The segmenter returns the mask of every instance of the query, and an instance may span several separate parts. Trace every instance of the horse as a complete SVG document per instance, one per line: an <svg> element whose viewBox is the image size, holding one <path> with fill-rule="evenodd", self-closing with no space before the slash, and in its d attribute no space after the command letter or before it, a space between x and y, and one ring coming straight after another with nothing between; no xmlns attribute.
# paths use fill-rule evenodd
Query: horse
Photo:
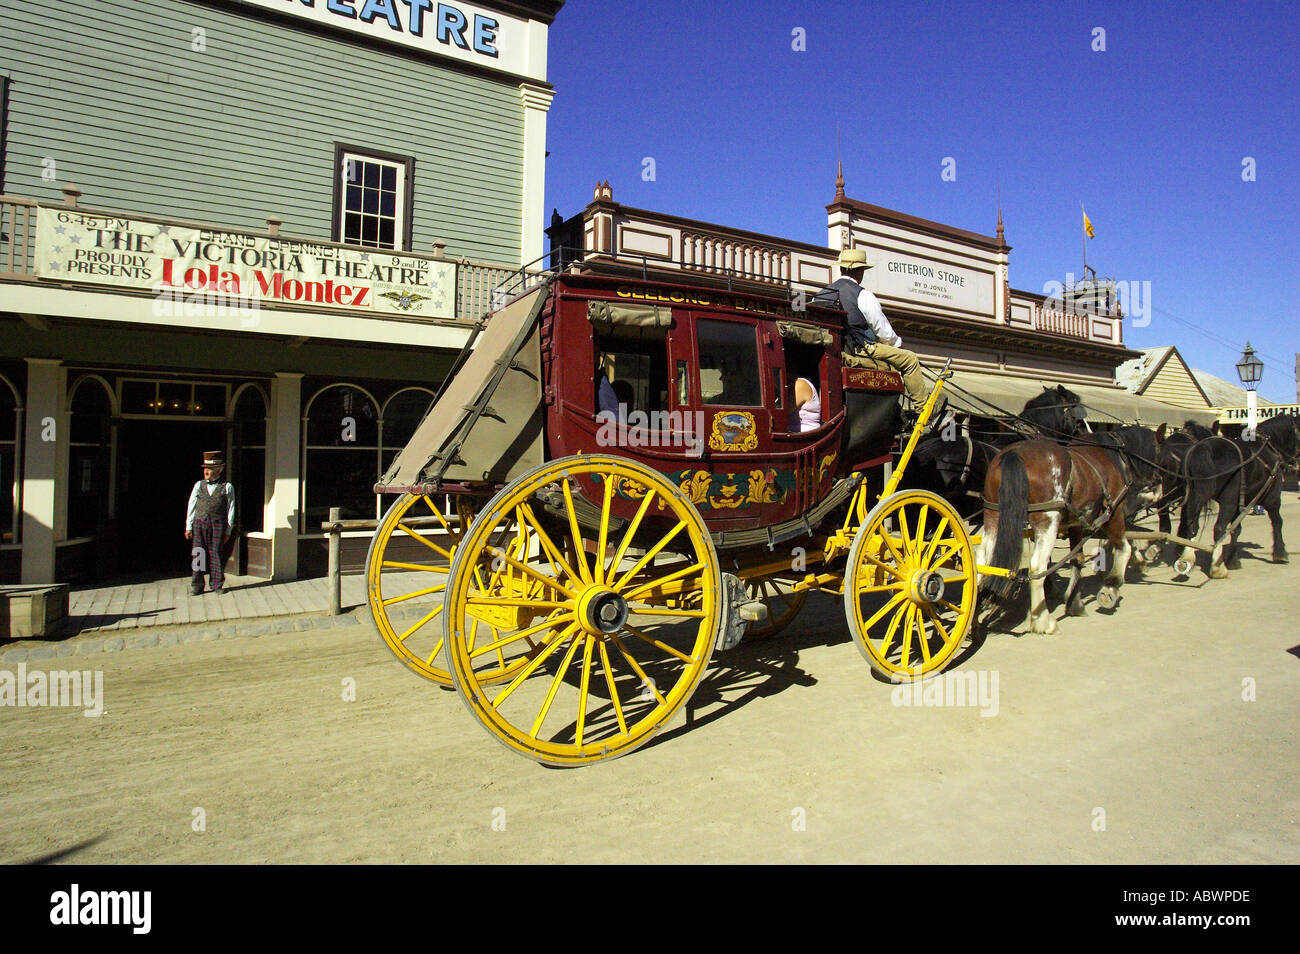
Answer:
<svg viewBox="0 0 1300 954"><path fill-rule="evenodd" d="M1160 446L1157 461L1163 476L1163 491L1161 497L1151 506L1157 515L1159 531L1166 534L1172 531L1171 513L1175 506L1180 506L1187 492L1187 484L1183 474L1187 453L1196 442L1205 437L1213 436L1213 432L1189 419L1181 429L1169 433Z"/></svg>
<svg viewBox="0 0 1300 954"><path fill-rule="evenodd" d="M1147 508L1153 508L1167 496L1165 489L1170 476L1162 460L1162 450L1168 435L1168 427L1163 423L1156 430L1140 425L1126 425L1077 437L1072 443L1076 445L1093 444L1107 448L1113 461L1123 474L1128 491L1124 512L1130 528L1138 513ZM1142 550L1135 547L1132 557L1134 565L1140 569L1146 566L1148 561Z"/></svg>
<svg viewBox="0 0 1300 954"><path fill-rule="evenodd" d="M1258 499L1270 518L1273 535L1272 560L1276 563L1290 562L1282 536L1282 518L1280 512L1283 466L1295 467L1300 460L1300 418L1293 415L1281 415L1260 423L1249 441L1246 434L1233 438L1216 435L1202 437L1187 451L1182 470L1188 489L1180 520L1178 536L1192 540L1199 531L1201 515L1210 500L1218 501L1219 513L1214 529L1216 545L1211 554L1209 576L1214 579L1226 578L1229 570L1241 568L1238 544L1239 526L1233 528L1230 541L1220 542L1227 527L1235 522L1243 504ZM1177 565L1190 567L1195 561L1195 550L1185 545Z"/></svg>
<svg viewBox="0 0 1300 954"><path fill-rule="evenodd" d="M1133 547L1125 537L1128 483L1111 450L1097 443L1063 446L1040 438L1015 444L1000 452L990 465L984 488L985 503L983 532L975 563L1015 571L1022 558L1024 528L1027 523L1033 533L1029 562L1031 592L1029 622L1033 633L1052 634L1058 628L1046 605L1044 580L1059 531L1067 531L1073 548L1080 546L1084 534L1104 525L1109 567L1099 600L1107 606L1115 605ZM1011 591L1010 577L983 575L978 586L999 600ZM1077 593L1079 566L1075 560L1072 581L1066 596L1067 615L1081 615L1083 609Z"/></svg>
<svg viewBox="0 0 1300 954"><path fill-rule="evenodd" d="M1025 438L1021 433L1010 431L981 433L978 438L945 426L925 436L918 442L908 469L907 488L930 490L947 500L964 519L973 519L982 511L978 489L983 487L989 465L1000 450ZM1058 384L1029 400L1015 418L1039 434L1054 440L1070 440L1083 428L1086 412L1078 395Z"/></svg>

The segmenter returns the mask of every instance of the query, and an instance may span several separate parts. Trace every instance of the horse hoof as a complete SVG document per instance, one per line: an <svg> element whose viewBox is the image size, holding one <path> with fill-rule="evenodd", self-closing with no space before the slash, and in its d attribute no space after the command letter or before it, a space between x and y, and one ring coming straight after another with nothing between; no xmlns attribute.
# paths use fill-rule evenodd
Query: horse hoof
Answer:
<svg viewBox="0 0 1300 954"><path fill-rule="evenodd" d="M1228 569L1221 565L1216 565L1211 568L1209 575L1211 579L1223 579L1228 577Z"/></svg>
<svg viewBox="0 0 1300 954"><path fill-rule="evenodd" d="M1150 544L1143 552L1143 556L1147 563L1154 563L1161 555L1161 547L1157 544Z"/></svg>
<svg viewBox="0 0 1300 954"><path fill-rule="evenodd" d="M1274 553L1271 560L1275 563L1285 564L1289 563L1289 556L1285 551L1280 553Z"/></svg>
<svg viewBox="0 0 1300 954"><path fill-rule="evenodd" d="M1082 617L1087 615L1087 610L1082 604L1075 602L1067 610L1067 615L1073 617Z"/></svg>
<svg viewBox="0 0 1300 954"><path fill-rule="evenodd" d="M1227 570L1241 570L1241 564L1240 560L1234 559L1235 560L1228 561L1225 565Z"/></svg>
<svg viewBox="0 0 1300 954"><path fill-rule="evenodd" d="M1098 592L1097 601L1100 607L1107 610L1114 609L1118 601L1118 595L1116 591L1109 587L1104 587Z"/></svg>
<svg viewBox="0 0 1300 954"><path fill-rule="evenodd" d="M1186 576L1190 574L1192 569L1192 563L1189 561L1180 559L1173 565L1177 574Z"/></svg>

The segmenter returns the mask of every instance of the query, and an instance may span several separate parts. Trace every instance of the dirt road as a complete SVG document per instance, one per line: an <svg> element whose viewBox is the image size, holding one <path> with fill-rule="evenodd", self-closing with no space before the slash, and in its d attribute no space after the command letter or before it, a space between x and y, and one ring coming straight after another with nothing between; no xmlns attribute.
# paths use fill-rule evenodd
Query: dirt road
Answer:
<svg viewBox="0 0 1300 954"><path fill-rule="evenodd" d="M1180 585L1165 567L1126 587L1117 613L1104 615L1090 599L1087 618L1065 620L1057 637L995 634L961 667L986 689L985 705L924 705L872 677L847 635L840 602L815 596L786 636L719 654L686 719L627 758L578 770L548 770L510 753L478 727L453 693L433 687L401 668L368 627L43 660L28 669L101 669L104 715L87 719L78 708L1 708L0 861L23 860L75 848L65 860L81 862L674 862L695 861L1211 863L1300 863L1300 625L1300 505L1286 505L1291 565L1272 565L1263 546L1249 550L1242 570L1226 581L1208 581L1200 570ZM1243 539L1267 545L1267 519L1251 517Z"/></svg>

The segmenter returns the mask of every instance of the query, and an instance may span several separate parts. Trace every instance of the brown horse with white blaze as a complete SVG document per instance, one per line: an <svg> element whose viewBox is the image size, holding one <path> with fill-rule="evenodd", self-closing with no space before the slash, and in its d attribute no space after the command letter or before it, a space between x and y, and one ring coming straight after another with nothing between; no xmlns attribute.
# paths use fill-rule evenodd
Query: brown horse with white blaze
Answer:
<svg viewBox="0 0 1300 954"><path fill-rule="evenodd" d="M1084 533L1103 528L1109 568L1103 584L1103 604L1115 605L1133 547L1125 537L1127 485L1123 472L1105 448L1095 445L1066 446L1038 439L1017 443L999 453L990 465L984 488L984 527L975 563L1015 571L1023 559L1025 527L1031 531L1029 562L1031 597L1029 619L1032 633L1054 634L1057 625L1046 605L1044 581L1058 534L1065 530L1074 548L1082 541ZM1077 554L1072 564L1072 579L1065 599L1068 615L1082 615L1083 610L1076 591L1081 569ZM1011 578L987 575L981 578L980 587L999 599L1011 590Z"/></svg>

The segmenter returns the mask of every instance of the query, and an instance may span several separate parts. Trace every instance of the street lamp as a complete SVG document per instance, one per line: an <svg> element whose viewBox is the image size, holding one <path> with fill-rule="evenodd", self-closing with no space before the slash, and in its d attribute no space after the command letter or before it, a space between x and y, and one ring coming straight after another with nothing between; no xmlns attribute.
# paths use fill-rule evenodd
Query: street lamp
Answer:
<svg viewBox="0 0 1300 954"><path fill-rule="evenodd" d="M1257 398L1256 389L1262 376L1263 364L1256 356L1248 340L1240 362L1235 365L1240 379L1247 391L1248 411L1247 433L1253 438L1257 422Z"/></svg>

